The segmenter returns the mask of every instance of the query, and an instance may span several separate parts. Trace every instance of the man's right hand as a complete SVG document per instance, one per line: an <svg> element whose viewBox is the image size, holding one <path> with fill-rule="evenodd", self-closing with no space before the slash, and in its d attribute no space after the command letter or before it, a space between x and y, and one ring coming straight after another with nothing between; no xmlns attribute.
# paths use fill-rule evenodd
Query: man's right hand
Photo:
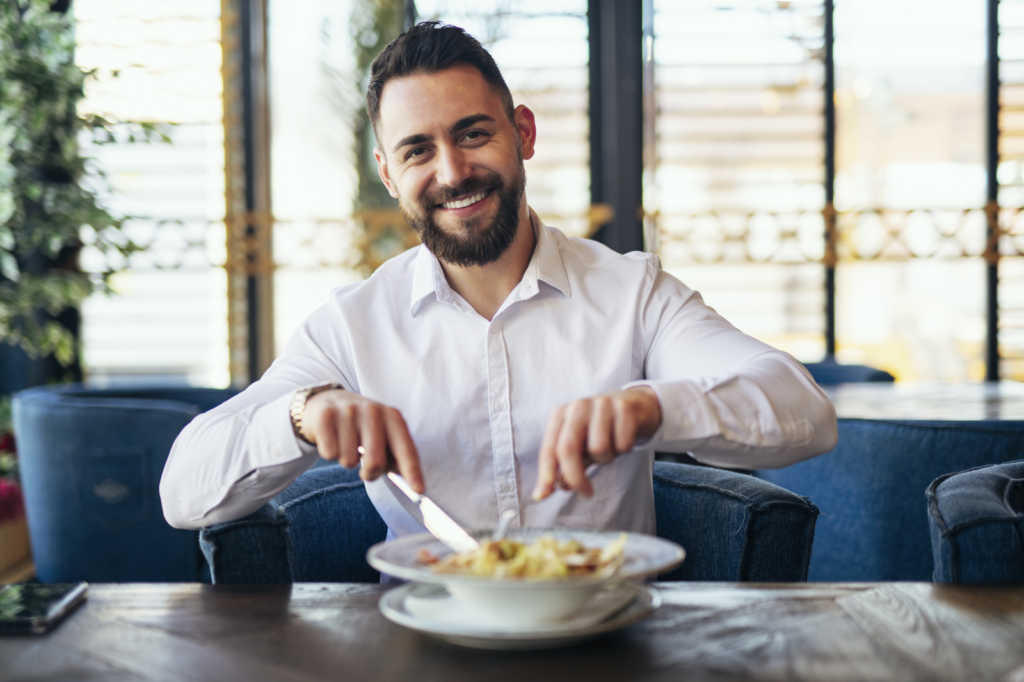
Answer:
<svg viewBox="0 0 1024 682"><path fill-rule="evenodd" d="M397 409L366 398L358 394L341 389L332 389L316 393L306 402L301 420L303 437L315 444L321 457L328 460L337 460L343 466L350 468L360 467L360 477L364 480L372 480L392 469L397 470L418 493L425 490L418 454L404 419Z"/></svg>

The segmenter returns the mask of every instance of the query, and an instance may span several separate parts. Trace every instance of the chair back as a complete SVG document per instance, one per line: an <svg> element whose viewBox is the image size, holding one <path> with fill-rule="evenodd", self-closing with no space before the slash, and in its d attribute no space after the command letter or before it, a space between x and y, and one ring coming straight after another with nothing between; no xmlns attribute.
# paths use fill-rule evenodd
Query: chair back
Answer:
<svg viewBox="0 0 1024 682"><path fill-rule="evenodd" d="M936 422L915 420L878 420L839 418L837 446L828 453L779 469L758 471L756 475L814 500L820 511L809 571L811 581L880 581L893 580L930 581L933 570L928 521L924 496L930 482L945 472L1017 459L1024 450L1024 423L1008 421L992 422Z"/></svg>
<svg viewBox="0 0 1024 682"><path fill-rule="evenodd" d="M797 581L806 579L817 510L808 500L747 474L699 466L659 461L654 464L653 481L658 535L683 545L688 557L679 568L661 577L667 579L738 581ZM335 465L310 469L270 503L248 518L204 528L199 537L214 583L268 584L298 581L377 581L380 575L364 561L368 548L386 537L386 527L370 501L356 472Z"/></svg>
<svg viewBox="0 0 1024 682"><path fill-rule="evenodd" d="M158 495L159 479L173 440L192 417L235 394L233 390L175 386L151 386L100 388L76 384L41 386L18 392L13 399L13 421L36 577L45 582L88 581L195 581L204 575L195 532L171 529L163 518Z"/></svg>
<svg viewBox="0 0 1024 682"><path fill-rule="evenodd" d="M866 365L858 364L842 364L830 361L803 363L816 382L822 386L836 385L843 383L876 382L894 382L894 376L887 371Z"/></svg>

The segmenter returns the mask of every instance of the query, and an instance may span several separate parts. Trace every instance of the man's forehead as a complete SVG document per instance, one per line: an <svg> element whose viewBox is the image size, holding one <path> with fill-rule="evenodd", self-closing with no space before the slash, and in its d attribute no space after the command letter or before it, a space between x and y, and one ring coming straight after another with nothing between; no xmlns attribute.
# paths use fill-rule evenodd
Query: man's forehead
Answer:
<svg viewBox="0 0 1024 682"><path fill-rule="evenodd" d="M457 65L437 72L420 71L391 79L385 85L381 93L379 113L379 131L382 145L387 146L397 140L412 134L428 133L438 127L447 129L463 118L481 113L489 114L494 120L499 120L498 114L504 112L500 93L488 83L476 68L466 65Z"/></svg>

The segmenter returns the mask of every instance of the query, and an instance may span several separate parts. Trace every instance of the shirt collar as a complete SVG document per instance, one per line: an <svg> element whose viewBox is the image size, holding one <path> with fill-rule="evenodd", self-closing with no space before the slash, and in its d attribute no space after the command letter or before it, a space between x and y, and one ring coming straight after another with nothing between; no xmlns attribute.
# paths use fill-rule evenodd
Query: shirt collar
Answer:
<svg viewBox="0 0 1024 682"><path fill-rule="evenodd" d="M521 283L531 294L536 292L538 282L544 282L567 296L570 294L569 280L554 233L541 223L535 211L530 208L530 218L536 241L534 251L524 273ZM416 315L426 300L433 294L439 301L453 301L456 295L448 283L438 259L422 243L418 248L413 267L410 306L410 314Z"/></svg>
<svg viewBox="0 0 1024 682"><path fill-rule="evenodd" d="M414 260L411 292L410 313L415 316L426 299L432 295L436 295L437 300L445 300L451 297L454 293L448 284L438 260L425 245L421 244Z"/></svg>
<svg viewBox="0 0 1024 682"><path fill-rule="evenodd" d="M530 278L544 282L556 289L564 295L570 295L570 288L568 276L566 270L554 231L542 224L535 212L530 208L530 216L536 239L535 249L524 275L524 280Z"/></svg>

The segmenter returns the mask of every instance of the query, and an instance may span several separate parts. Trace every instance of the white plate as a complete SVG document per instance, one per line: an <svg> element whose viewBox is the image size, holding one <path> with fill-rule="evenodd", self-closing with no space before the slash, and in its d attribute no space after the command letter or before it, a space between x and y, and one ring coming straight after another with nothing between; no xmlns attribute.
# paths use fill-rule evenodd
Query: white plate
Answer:
<svg viewBox="0 0 1024 682"><path fill-rule="evenodd" d="M589 547L602 547L625 534L627 539L623 552L623 564L614 576L537 580L508 579L500 580L484 577L438 573L418 561L419 552L424 549L441 558L452 551L428 533L415 534L376 544L368 550L367 559L370 564L382 572L404 580L445 584L454 583L472 585L489 584L497 588L515 589L524 582L530 582L532 589L582 583L605 583L623 580L637 580L662 573L677 566L686 557L683 548L668 540L646 534L615 531L588 531L565 529L530 529L509 530L507 538L527 543L549 534L560 540L574 539ZM473 535L481 539L489 537L489 531L474 531Z"/></svg>
<svg viewBox="0 0 1024 682"><path fill-rule="evenodd" d="M449 595L442 585L422 583L408 583L388 591L380 598L379 607L383 615L393 622L423 634L466 647L485 649L518 650L552 648L569 644L627 626L647 616L661 604L656 591L638 583L622 583L607 587L583 609L564 621L548 623L530 628L498 625L490 622L474 622L462 603Z"/></svg>
<svg viewBox="0 0 1024 682"><path fill-rule="evenodd" d="M627 538L623 553L623 563L613 576L590 576L550 579L495 578L434 572L431 566L420 564L418 554L425 550L437 556L443 556L451 552L430 534L418 534L375 545L367 553L368 562L383 573L414 582L443 584L450 594L481 619L489 617L491 621L507 626L534 627L564 619L582 609L601 591L611 585L625 581L636 581L671 569L683 560L685 553L677 544L657 537L635 533L624 533ZM589 547L602 547L624 535L619 532L601 532L558 529L521 529L507 533L508 538L528 543L543 535L551 535L561 540L574 539ZM479 537L489 537L488 531L473 533Z"/></svg>

